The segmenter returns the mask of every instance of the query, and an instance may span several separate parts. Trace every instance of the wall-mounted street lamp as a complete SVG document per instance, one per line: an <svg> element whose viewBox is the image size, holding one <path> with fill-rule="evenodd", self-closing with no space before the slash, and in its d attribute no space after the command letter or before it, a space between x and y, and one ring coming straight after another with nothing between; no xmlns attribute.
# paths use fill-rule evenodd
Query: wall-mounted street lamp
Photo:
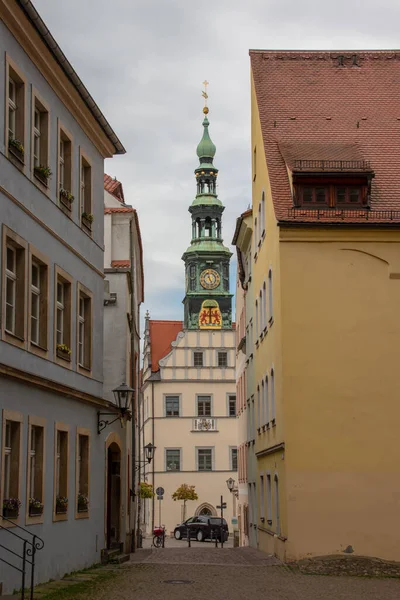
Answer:
<svg viewBox="0 0 400 600"><path fill-rule="evenodd" d="M226 482L228 489L228 490L236 496L237 499L239 495L239 491L238 489L236 485L235 487L235 481L233 478L229 478Z"/></svg>
<svg viewBox="0 0 400 600"><path fill-rule="evenodd" d="M122 384L113 390L116 408L113 412L103 413L98 411L98 434L108 426L115 422L116 420L125 418L130 419L131 417L130 407L133 399L134 390L125 383ZM104 419L100 418L106 416L116 416L113 420Z"/></svg>
<svg viewBox="0 0 400 600"><path fill-rule="evenodd" d="M140 468L140 464L145 464L148 463L149 465L154 457L154 452L156 448L151 442L144 447L145 455L145 460L139 460L135 462L139 465L137 468L137 470Z"/></svg>

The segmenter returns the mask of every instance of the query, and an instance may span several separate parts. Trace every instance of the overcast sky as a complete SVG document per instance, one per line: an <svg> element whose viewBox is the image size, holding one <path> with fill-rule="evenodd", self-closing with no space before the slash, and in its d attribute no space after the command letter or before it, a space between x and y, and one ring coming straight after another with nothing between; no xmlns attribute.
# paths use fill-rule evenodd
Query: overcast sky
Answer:
<svg viewBox="0 0 400 600"><path fill-rule="evenodd" d="M183 314L184 272L181 256L190 242L191 228L188 208L194 197L196 188L193 171L197 165L196 147L202 135L202 81L209 80L210 134L218 150L213 164L219 168L219 196L225 205L223 236L227 245L232 241L236 217L251 203L249 48L288 49L398 48L398 27L400 20L400 2L396 0L337 0L333 3L316 0L217 0L211 1L185 0L33 0L35 6L58 43L100 107L127 150L127 154L106 161L105 171L122 182L126 201L138 210L144 247L145 281L145 310L149 309L152 319L181 319Z"/></svg>

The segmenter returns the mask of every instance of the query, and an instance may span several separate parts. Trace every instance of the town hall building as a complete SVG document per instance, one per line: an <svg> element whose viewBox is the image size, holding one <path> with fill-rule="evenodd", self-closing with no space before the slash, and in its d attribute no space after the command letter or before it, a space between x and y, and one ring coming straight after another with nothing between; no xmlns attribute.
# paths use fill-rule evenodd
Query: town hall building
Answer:
<svg viewBox="0 0 400 600"><path fill-rule="evenodd" d="M186 276L183 321L163 321L146 318L142 398L142 447L150 441L157 448L153 462L142 471L140 480L164 489L164 498L158 502L157 497L145 500L142 512L145 532L150 533L155 525L165 524L167 533L173 532L175 526L188 518L203 515L217 516L221 495L227 503L225 514L230 532L232 532L232 520L236 514L235 497L228 492L226 481L230 478L236 478L237 460L236 393L235 370L235 333L232 321L232 295L229 288L229 268L231 253L222 243L222 216L224 207L216 192L218 170L213 164L216 148L209 135L208 107L204 107L203 137L197 148L199 164L195 171L197 194L189 209L192 225L192 237L190 245L182 256ZM172 500L172 495L181 484L194 485L199 499L186 503L186 515L181 502ZM162 502L161 524L159 512L159 502Z"/></svg>

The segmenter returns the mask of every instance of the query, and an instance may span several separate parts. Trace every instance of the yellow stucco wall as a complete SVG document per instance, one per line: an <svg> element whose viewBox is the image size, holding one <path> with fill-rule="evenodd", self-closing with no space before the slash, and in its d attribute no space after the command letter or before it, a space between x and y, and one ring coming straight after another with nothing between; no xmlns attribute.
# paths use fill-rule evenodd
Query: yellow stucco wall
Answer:
<svg viewBox="0 0 400 600"><path fill-rule="evenodd" d="M282 310L285 395L284 414L287 449L285 458L288 510L288 530L287 553L290 557L341 552L350 544L356 553L400 560L400 536L397 525L400 505L399 448L399 427L400 415L398 371L400 284L398 277L400 272L400 232L364 230L303 230L282 230L281 255Z"/></svg>

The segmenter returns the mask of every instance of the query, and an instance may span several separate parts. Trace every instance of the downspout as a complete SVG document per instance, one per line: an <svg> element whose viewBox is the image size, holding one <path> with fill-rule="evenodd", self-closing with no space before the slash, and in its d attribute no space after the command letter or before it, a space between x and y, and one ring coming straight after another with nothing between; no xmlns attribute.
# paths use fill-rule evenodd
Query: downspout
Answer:
<svg viewBox="0 0 400 600"><path fill-rule="evenodd" d="M152 380L152 444L155 445L154 443L155 439L155 431L154 408L154 383ZM155 502L155 497L153 494L152 501L152 533L154 530L154 524ZM152 477L153 491L154 493L155 481L155 470L154 466L155 462L153 458L152 465Z"/></svg>
<svg viewBox="0 0 400 600"><path fill-rule="evenodd" d="M137 427L138 449L138 460L141 461L141 397L142 399L141 392L140 367L140 347L139 349L138 356L136 373L137 387ZM142 501L140 497L138 499L137 507L136 540L138 540L138 536L140 527L140 521L142 505ZM140 333L139 329L140 323L140 317L139 306L138 304L137 321L137 327L140 340ZM139 461L138 468L138 482L142 481L141 474L141 464Z"/></svg>
<svg viewBox="0 0 400 600"><path fill-rule="evenodd" d="M137 380L135 370L135 330L136 320L135 283L135 268L133 242L133 218L131 218L129 223L130 243L130 263L131 285L131 362L130 367L132 375L132 387L134 390L132 404L132 418L131 422L132 428L131 450L132 486L133 501L132 514L132 518L130 522L131 532L131 550L134 554L136 550L136 534L135 530L137 501L136 500L136 430L135 432L136 422L137 386Z"/></svg>

